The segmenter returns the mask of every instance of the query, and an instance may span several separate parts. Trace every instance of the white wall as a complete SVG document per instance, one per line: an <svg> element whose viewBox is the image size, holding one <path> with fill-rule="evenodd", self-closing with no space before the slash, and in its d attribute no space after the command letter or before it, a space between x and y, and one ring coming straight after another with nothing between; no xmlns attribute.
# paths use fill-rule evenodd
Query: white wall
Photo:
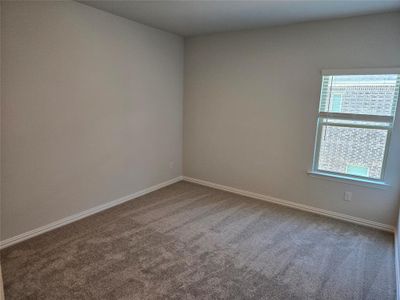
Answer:
<svg viewBox="0 0 400 300"><path fill-rule="evenodd" d="M397 118L387 169L389 183L393 185L389 190L374 189L311 177L305 173L311 168L320 88L320 70L329 68L338 69L369 67L400 67L400 13L395 13L309 23L259 30L217 34L185 39L184 143L184 175L321 208L391 225L395 225L400 181L400 122ZM344 190L353 192L353 202L343 202Z"/></svg>
<svg viewBox="0 0 400 300"><path fill-rule="evenodd" d="M2 240L84 210L107 202L181 175L182 135L183 41L180 37L145 26L75 2L14 2L2 2L1 34L2 44L2 101L1 130L3 150L1 155L2 171Z"/></svg>

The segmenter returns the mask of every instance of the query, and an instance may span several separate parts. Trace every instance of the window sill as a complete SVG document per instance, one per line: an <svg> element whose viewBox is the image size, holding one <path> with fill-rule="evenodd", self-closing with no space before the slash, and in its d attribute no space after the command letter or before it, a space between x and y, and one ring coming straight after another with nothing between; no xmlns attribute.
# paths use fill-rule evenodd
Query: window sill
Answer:
<svg viewBox="0 0 400 300"><path fill-rule="evenodd" d="M307 171L307 174L313 177L335 181L353 185L356 185L370 188L381 189L386 190L384 189L388 189L392 186L382 181L377 181L365 179L361 179L345 176L314 171Z"/></svg>

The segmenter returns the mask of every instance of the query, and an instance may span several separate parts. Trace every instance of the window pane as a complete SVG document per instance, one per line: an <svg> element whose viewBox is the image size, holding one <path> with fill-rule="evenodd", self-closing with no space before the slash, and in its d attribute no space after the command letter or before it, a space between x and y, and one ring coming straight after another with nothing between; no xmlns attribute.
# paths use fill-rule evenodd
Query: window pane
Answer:
<svg viewBox="0 0 400 300"><path fill-rule="evenodd" d="M388 130L382 129L354 128L350 127L330 126L322 126L320 141L320 148L318 166L319 170L366 177L377 179L381 179L382 166L385 150L387 135Z"/></svg>
<svg viewBox="0 0 400 300"><path fill-rule="evenodd" d="M351 165L347 165L346 172L348 174L350 174L360 176L368 177L369 173L369 168L367 167L357 166Z"/></svg>
<svg viewBox="0 0 400 300"><path fill-rule="evenodd" d="M387 74L383 75L339 75L323 76L322 82L320 112L348 113L359 114L394 116L399 92L400 76L396 74Z"/></svg>
<svg viewBox="0 0 400 300"><path fill-rule="evenodd" d="M331 98L331 105L330 112L341 112L341 109L342 95L338 94L333 94Z"/></svg>

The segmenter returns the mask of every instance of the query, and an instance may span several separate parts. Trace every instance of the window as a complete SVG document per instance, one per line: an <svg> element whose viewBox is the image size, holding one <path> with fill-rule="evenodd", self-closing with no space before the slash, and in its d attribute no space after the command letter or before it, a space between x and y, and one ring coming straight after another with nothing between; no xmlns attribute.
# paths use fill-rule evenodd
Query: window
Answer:
<svg viewBox="0 0 400 300"><path fill-rule="evenodd" d="M348 174L361 176L368 177L369 173L369 168L367 167L359 166L347 165L346 172Z"/></svg>
<svg viewBox="0 0 400 300"><path fill-rule="evenodd" d="M332 97L331 111L334 112L340 112L341 110L342 95L338 94L333 94Z"/></svg>
<svg viewBox="0 0 400 300"><path fill-rule="evenodd" d="M348 177L352 179L365 179L375 181L383 181L384 177L386 161L399 93L400 79L400 70L372 71L367 74L354 71L343 72L331 71L323 72L314 156L313 165L313 171L327 175Z"/></svg>

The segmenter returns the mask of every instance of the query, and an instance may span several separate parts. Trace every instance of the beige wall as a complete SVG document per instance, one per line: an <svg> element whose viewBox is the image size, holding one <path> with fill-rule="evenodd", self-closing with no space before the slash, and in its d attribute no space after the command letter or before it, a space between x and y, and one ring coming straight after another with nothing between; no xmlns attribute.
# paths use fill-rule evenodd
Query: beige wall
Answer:
<svg viewBox="0 0 400 300"><path fill-rule="evenodd" d="M400 14L396 13L309 23L259 30L217 34L185 39L184 139L184 175L317 207L379 222L394 225L396 219L400 177L400 122L398 117L388 163L388 182L394 186L386 190L372 189L308 176L306 172L311 166L320 89L320 70L326 68L340 69L368 67L400 67ZM343 202L343 191L353 191L353 202Z"/></svg>
<svg viewBox="0 0 400 300"><path fill-rule="evenodd" d="M75 2L26 2L2 3L2 116L1 132L2 136L2 240L96 206L181 175L182 139L182 109L183 41L180 37L133 22Z"/></svg>

